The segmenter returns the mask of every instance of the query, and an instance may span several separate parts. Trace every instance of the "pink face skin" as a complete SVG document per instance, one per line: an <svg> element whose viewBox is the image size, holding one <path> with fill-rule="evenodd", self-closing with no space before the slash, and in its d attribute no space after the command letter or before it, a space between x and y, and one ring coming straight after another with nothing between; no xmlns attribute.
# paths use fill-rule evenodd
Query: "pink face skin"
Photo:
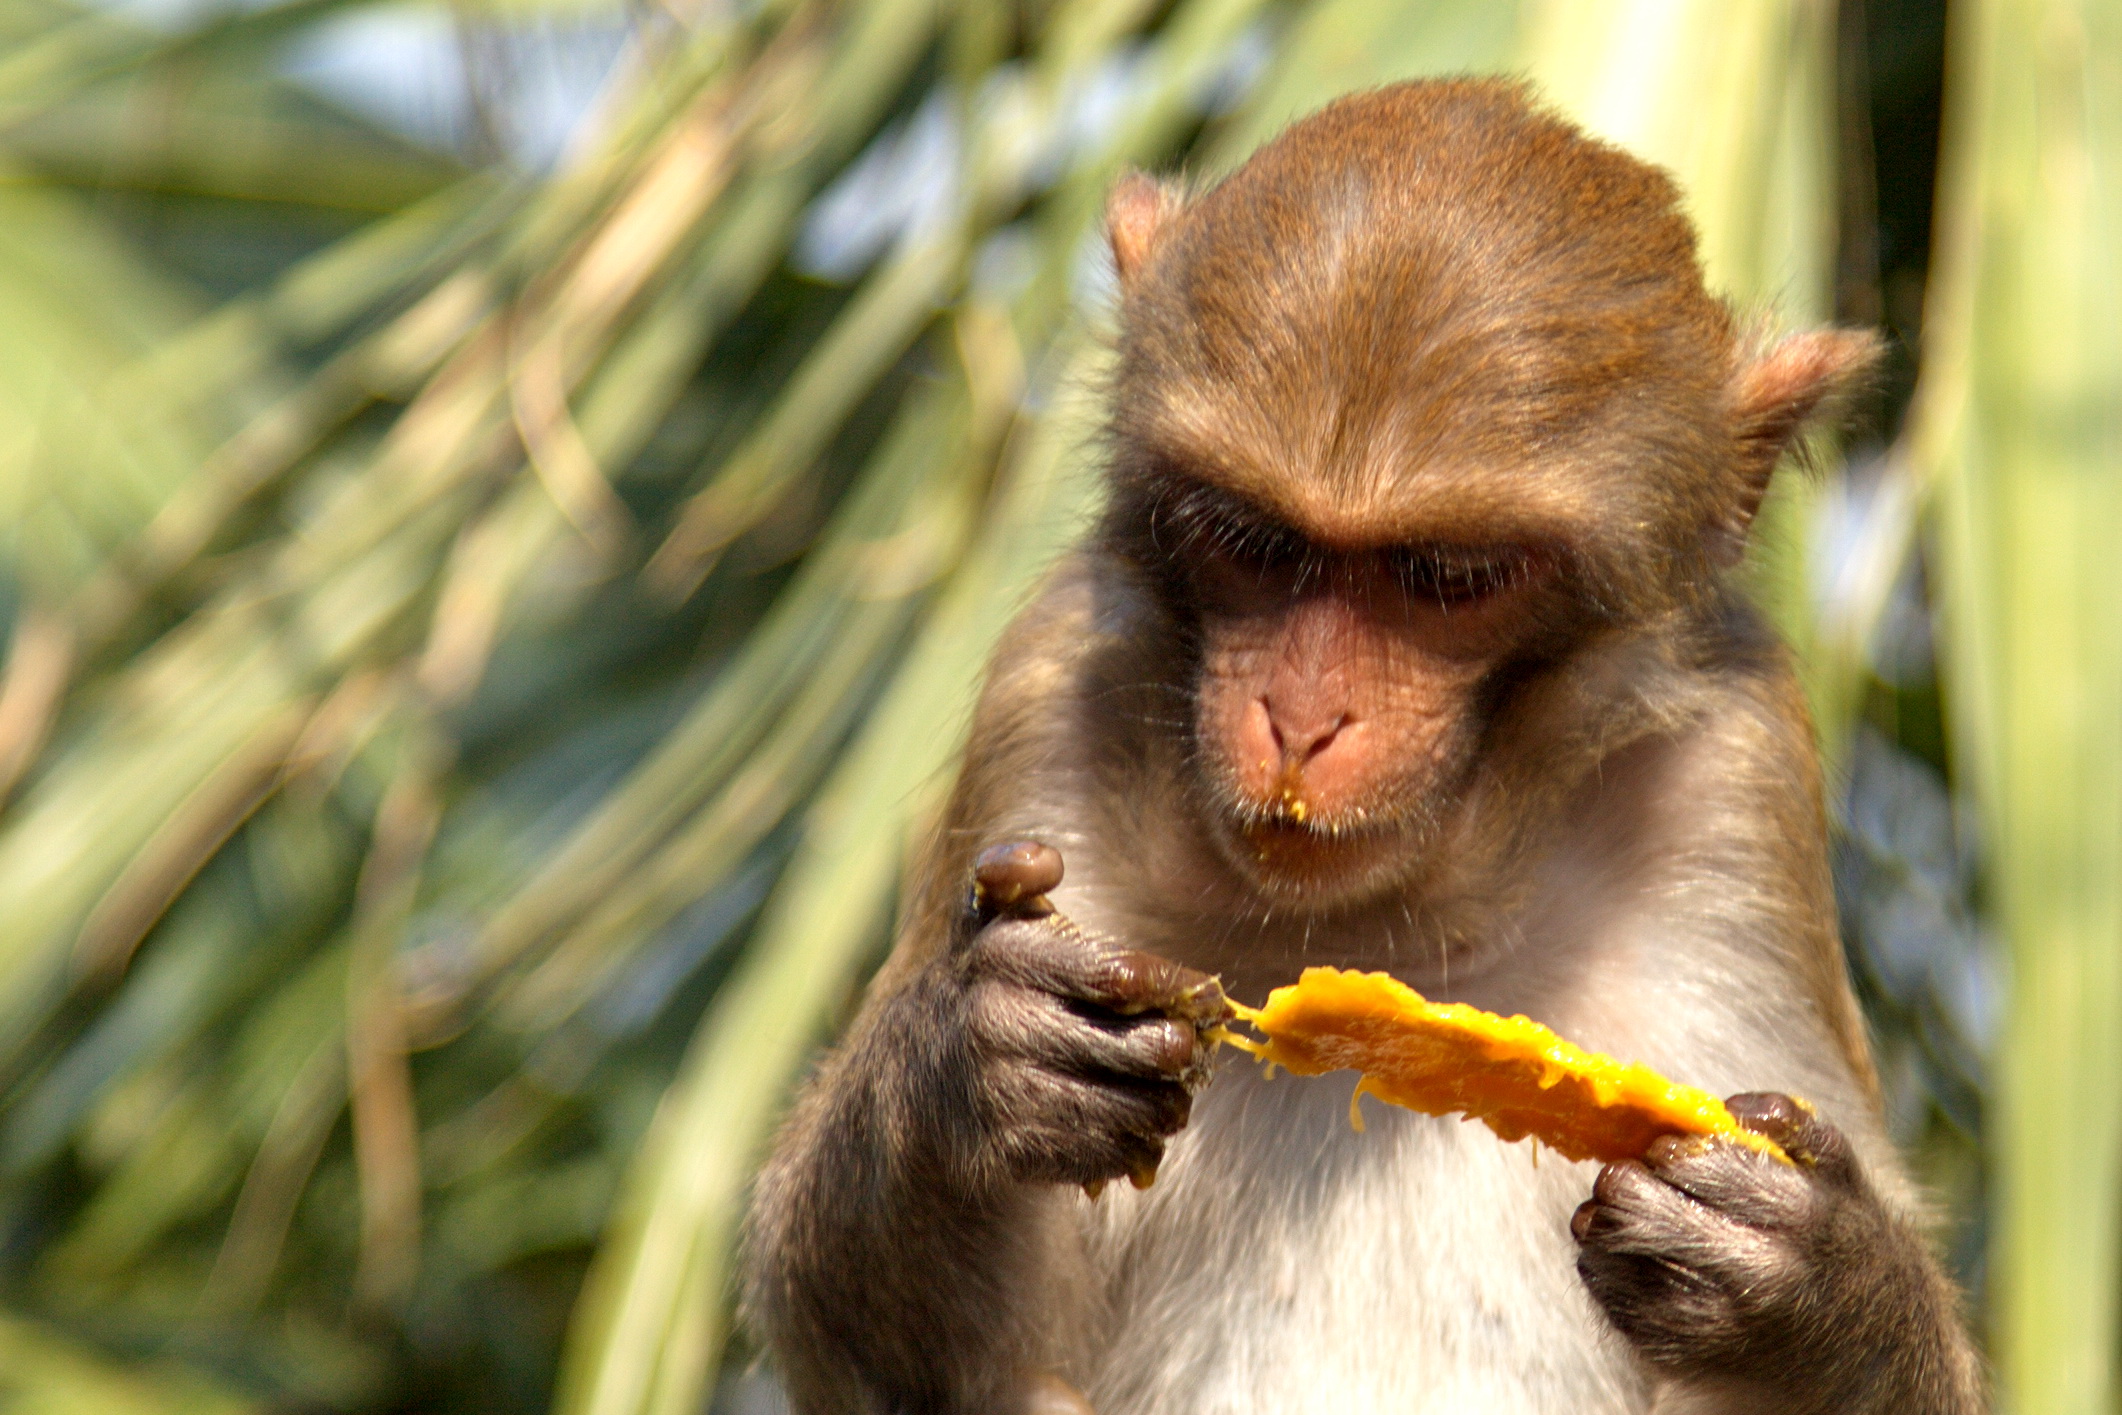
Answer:
<svg viewBox="0 0 2122 1415"><path fill-rule="evenodd" d="M1526 637L1528 602L1548 577L1537 558L1515 548L1309 549L1301 558L1259 561L1211 550L1194 558L1188 573L1200 606L1204 646L1196 725L1208 778L1224 808L1227 851L1268 892L1324 904L1372 893L1409 871L1422 834L1444 811L1479 729L1476 697L1484 680Z"/></svg>

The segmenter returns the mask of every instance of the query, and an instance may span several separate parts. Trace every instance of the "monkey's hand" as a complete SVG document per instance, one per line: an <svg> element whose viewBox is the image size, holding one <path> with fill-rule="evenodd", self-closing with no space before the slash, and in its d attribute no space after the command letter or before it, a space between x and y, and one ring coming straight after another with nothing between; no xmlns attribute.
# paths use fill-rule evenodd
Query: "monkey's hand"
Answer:
<svg viewBox="0 0 2122 1415"><path fill-rule="evenodd" d="M1232 1015L1215 979L1167 960L1096 938L1053 910L1044 897L1061 879L1061 857L1050 846L1021 842L990 847L978 858L966 922L946 964L951 1007L959 1019L975 1118L974 1164L990 1179L1082 1185L1094 1193L1105 1181L1125 1175L1144 1186L1153 1178L1168 1138L1187 1123L1193 1093L1208 1075L1208 1028Z"/></svg>
<svg viewBox="0 0 2122 1415"><path fill-rule="evenodd" d="M1982 1408L1981 1382L1948 1285L1915 1233L1888 1211L1867 1181L1844 1135L1788 1096L1749 1092L1726 1102L1741 1124L1776 1141L1796 1163L1789 1165L1724 1139L1663 1137L1641 1161L1607 1165L1572 1220L1580 1274L1613 1323L1656 1368L1737 1409L1803 1413L1895 1411L1972 1415Z"/></svg>

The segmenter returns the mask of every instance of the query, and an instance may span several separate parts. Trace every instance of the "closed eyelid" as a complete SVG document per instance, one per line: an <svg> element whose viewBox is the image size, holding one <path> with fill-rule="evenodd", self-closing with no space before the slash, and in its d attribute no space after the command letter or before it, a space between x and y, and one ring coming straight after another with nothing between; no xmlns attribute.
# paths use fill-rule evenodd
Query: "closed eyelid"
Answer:
<svg viewBox="0 0 2122 1415"><path fill-rule="evenodd" d="M1153 532L1161 548L1182 553L1219 553L1233 558L1272 564L1291 564L1309 559L1318 552L1302 534L1232 494L1199 482L1190 481L1161 499L1153 515Z"/></svg>
<svg viewBox="0 0 2122 1415"><path fill-rule="evenodd" d="M1533 565L1533 557L1517 546L1481 547L1419 545L1400 548L1391 554L1393 566L1405 587L1445 602L1485 598L1522 582Z"/></svg>

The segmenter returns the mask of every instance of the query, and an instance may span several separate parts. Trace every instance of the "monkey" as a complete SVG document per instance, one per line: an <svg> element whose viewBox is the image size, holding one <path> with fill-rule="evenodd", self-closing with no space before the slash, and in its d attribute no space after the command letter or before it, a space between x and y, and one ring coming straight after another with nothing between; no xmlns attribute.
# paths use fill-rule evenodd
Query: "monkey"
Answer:
<svg viewBox="0 0 2122 1415"><path fill-rule="evenodd" d="M798 1412L1710 1412L1976 1412L1988 1397L1955 1290L1919 1236L1917 1195L1893 1151L1836 927L1820 765L1790 656L1746 597L1738 570L1772 473L1808 425L1831 413L1877 357L1874 335L1828 327L1774 339L1708 291L1677 187L1666 173L1582 132L1515 81L1415 81L1346 97L1289 127L1221 181L1194 192L1136 173L1115 185L1105 215L1120 299L1099 512L1007 629L991 659L954 789L909 878L896 940L856 1016L797 1100L756 1183L745 1244L745 1304ZM1667 1136L1626 1164L1570 1163L1457 1120L1380 1107L1352 1131L1350 1075L1298 1081L1213 1052L1229 998L1258 999L1311 963L1388 971L1432 996L1517 1014L1715 1093L1794 1163L1725 1141Z"/></svg>

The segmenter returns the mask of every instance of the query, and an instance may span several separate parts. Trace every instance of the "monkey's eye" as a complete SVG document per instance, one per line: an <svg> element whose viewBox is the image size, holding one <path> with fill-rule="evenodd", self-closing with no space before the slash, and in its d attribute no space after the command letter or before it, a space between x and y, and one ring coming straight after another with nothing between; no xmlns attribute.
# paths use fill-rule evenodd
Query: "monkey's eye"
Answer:
<svg viewBox="0 0 2122 1415"><path fill-rule="evenodd" d="M1413 546L1394 551L1395 571L1410 594L1434 601L1444 608L1474 605L1508 590L1524 579L1530 562L1525 553L1513 547Z"/></svg>
<svg viewBox="0 0 2122 1415"><path fill-rule="evenodd" d="M1208 539L1206 549L1244 567L1267 571L1297 568L1308 558L1311 549L1301 536L1284 528L1260 523L1229 522L1219 527Z"/></svg>
<svg viewBox="0 0 2122 1415"><path fill-rule="evenodd" d="M1152 534L1160 549L1177 564L1198 566L1210 562L1232 569L1259 574L1305 568L1312 556L1311 547L1302 535L1224 493L1194 483L1161 501L1153 514Z"/></svg>

